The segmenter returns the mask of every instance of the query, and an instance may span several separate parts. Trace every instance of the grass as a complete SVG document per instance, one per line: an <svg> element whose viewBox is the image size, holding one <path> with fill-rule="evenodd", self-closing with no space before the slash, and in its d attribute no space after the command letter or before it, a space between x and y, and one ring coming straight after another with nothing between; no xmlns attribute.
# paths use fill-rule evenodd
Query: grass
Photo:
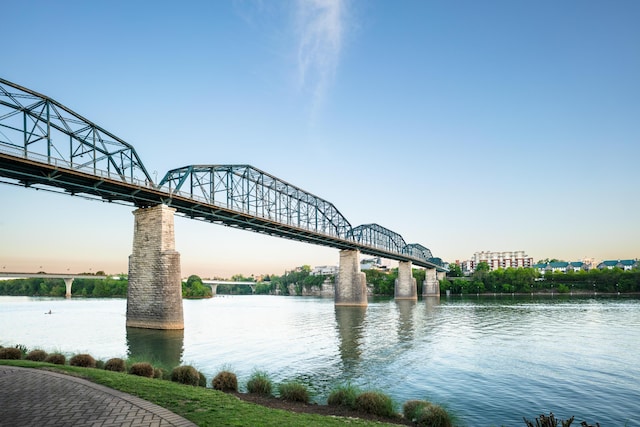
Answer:
<svg viewBox="0 0 640 427"><path fill-rule="evenodd" d="M293 426L310 425L322 427L351 425L360 426L390 426L391 424L378 423L359 419L335 417L296 413L268 408L245 402L232 395L226 394L215 390L183 385L169 381L145 378L127 374L96 369L75 367L66 365L58 365L22 360L0 360L0 364L32 368L44 368L84 378L96 383L142 398L167 409L201 426Z"/></svg>

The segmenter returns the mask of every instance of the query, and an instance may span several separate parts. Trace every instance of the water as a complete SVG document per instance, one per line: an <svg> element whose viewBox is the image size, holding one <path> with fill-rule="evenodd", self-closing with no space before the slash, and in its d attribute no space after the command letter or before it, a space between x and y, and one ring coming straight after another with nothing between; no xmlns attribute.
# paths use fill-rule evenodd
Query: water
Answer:
<svg viewBox="0 0 640 427"><path fill-rule="evenodd" d="M362 388L382 390L400 404L411 399L425 399L445 405L466 426L523 426L522 416L531 420L544 412L566 419L575 414L577 424L582 420L607 426L640 426L640 358L640 299L628 298L534 298L528 297L466 298L454 297L413 302L386 300L371 301L367 309L335 307L332 299L265 296L220 296L207 300L184 300L185 330L165 332L125 327L126 299L60 299L17 297L0 297L0 343L70 353L87 352L100 359L129 356L171 364L193 364L210 378L225 367L235 371L242 385L256 368L267 372L275 382L294 379L311 384L316 400L323 404L332 387L349 382Z"/></svg>

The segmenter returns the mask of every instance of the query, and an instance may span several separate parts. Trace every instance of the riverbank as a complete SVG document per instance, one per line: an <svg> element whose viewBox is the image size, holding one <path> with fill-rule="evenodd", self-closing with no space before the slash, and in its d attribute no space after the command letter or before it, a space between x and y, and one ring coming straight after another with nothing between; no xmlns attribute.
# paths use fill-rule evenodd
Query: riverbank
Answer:
<svg viewBox="0 0 640 427"><path fill-rule="evenodd" d="M0 364L35 369L44 369L82 378L137 397L155 404L191 421L199 426L291 426L308 425L333 427L347 424L361 426L378 426L413 425L402 419L392 420L330 406L287 402L274 398L262 398L240 393L225 393L210 389L183 385L164 380L152 379L97 369L76 367L18 360L0 360ZM12 395L11 383L3 392ZM49 390L54 395L56 390ZM19 404L13 400L12 404Z"/></svg>

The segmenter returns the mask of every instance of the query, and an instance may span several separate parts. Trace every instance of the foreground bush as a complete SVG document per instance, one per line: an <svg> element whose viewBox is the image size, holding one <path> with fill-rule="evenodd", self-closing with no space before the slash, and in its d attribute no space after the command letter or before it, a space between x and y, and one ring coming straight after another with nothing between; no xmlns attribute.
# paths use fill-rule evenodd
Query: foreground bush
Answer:
<svg viewBox="0 0 640 427"><path fill-rule="evenodd" d="M403 406L403 414L405 418L414 422L417 426L426 427L451 427L453 424L451 417L444 408L426 401L416 400L406 402Z"/></svg>
<svg viewBox="0 0 640 427"><path fill-rule="evenodd" d="M213 378L212 383L213 389L226 392L237 392L238 389L237 378L235 374L231 372L225 370L220 372Z"/></svg>
<svg viewBox="0 0 640 427"><path fill-rule="evenodd" d="M47 356L47 354L45 351L36 349L29 352L25 357L26 360L41 362L45 360Z"/></svg>
<svg viewBox="0 0 640 427"><path fill-rule="evenodd" d="M124 360L120 358L112 358L107 361L104 366L104 369L109 371L120 372L125 372L126 370L126 364Z"/></svg>
<svg viewBox="0 0 640 427"><path fill-rule="evenodd" d="M62 354L58 353L52 353L54 354L50 354L43 360L47 363L55 364L60 365L65 365L66 361L66 357Z"/></svg>
<svg viewBox="0 0 640 427"><path fill-rule="evenodd" d="M153 378L154 374L154 367L150 363L144 362L139 362L131 365L129 369L129 373L133 375L150 378Z"/></svg>
<svg viewBox="0 0 640 427"><path fill-rule="evenodd" d="M198 372L194 367L187 365L182 365L184 366L179 366L173 369L171 373L171 381L183 384L191 385L196 386L199 384L200 376Z"/></svg>
<svg viewBox="0 0 640 427"><path fill-rule="evenodd" d="M393 402L390 397L380 392L363 392L355 398L355 409L361 411L380 416L389 417L393 417L397 416L393 408Z"/></svg>
<svg viewBox="0 0 640 427"><path fill-rule="evenodd" d="M265 396L271 396L272 392L272 382L269 377L267 373L262 371L255 371L251 376L247 383L247 389L248 393L258 394Z"/></svg>
<svg viewBox="0 0 640 427"><path fill-rule="evenodd" d="M154 368L154 376L152 376L156 379L167 379L169 378L165 378L166 374L164 370L161 368Z"/></svg>
<svg viewBox="0 0 640 427"><path fill-rule="evenodd" d="M79 354L72 357L69 362L70 366L75 366L89 368L96 368L96 361L91 355L87 354Z"/></svg>
<svg viewBox="0 0 640 427"><path fill-rule="evenodd" d="M356 398L359 392L357 388L350 385L340 386L331 391L330 395L329 393L327 404L330 406L342 406L354 409L355 405Z"/></svg>
<svg viewBox="0 0 640 427"><path fill-rule="evenodd" d="M285 400L296 402L309 403L310 398L307 387L301 383L295 382L286 382L279 385L278 389L280 397Z"/></svg>
<svg viewBox="0 0 640 427"><path fill-rule="evenodd" d="M199 377L198 387L205 387L206 389L207 384L207 380L205 374L200 371L198 371Z"/></svg>
<svg viewBox="0 0 640 427"><path fill-rule="evenodd" d="M11 348L0 348L0 359L3 359L18 360L22 358L22 352L20 349L13 347L14 348L9 347Z"/></svg>

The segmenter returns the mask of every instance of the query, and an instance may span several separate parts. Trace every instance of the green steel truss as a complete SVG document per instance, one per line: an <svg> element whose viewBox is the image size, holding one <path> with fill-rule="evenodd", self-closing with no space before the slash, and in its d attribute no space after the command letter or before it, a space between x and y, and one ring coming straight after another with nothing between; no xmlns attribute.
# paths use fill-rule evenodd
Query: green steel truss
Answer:
<svg viewBox="0 0 640 427"><path fill-rule="evenodd" d="M230 209L291 226L314 231L318 233L344 239L351 228L350 224L334 205L287 182L273 176L249 165L192 165L169 171L159 183L160 187L172 193L188 194L190 198L214 205L220 205Z"/></svg>
<svg viewBox="0 0 640 427"><path fill-rule="evenodd" d="M134 147L52 99L0 78L0 142L4 151L37 161L44 162L125 182L145 181L152 182L150 177L137 154Z"/></svg>
<svg viewBox="0 0 640 427"><path fill-rule="evenodd" d="M133 146L50 98L0 78L0 183L28 186L46 189L61 189L69 194L144 207L164 204L175 208L178 213L188 217L290 239L342 249L359 250L366 254L402 261L412 261L415 265L443 270L441 259L433 257L430 250L420 244L406 244L401 235L376 224L369 224L353 227L333 204L263 171L248 165L192 165L168 171L160 183L154 183Z"/></svg>

